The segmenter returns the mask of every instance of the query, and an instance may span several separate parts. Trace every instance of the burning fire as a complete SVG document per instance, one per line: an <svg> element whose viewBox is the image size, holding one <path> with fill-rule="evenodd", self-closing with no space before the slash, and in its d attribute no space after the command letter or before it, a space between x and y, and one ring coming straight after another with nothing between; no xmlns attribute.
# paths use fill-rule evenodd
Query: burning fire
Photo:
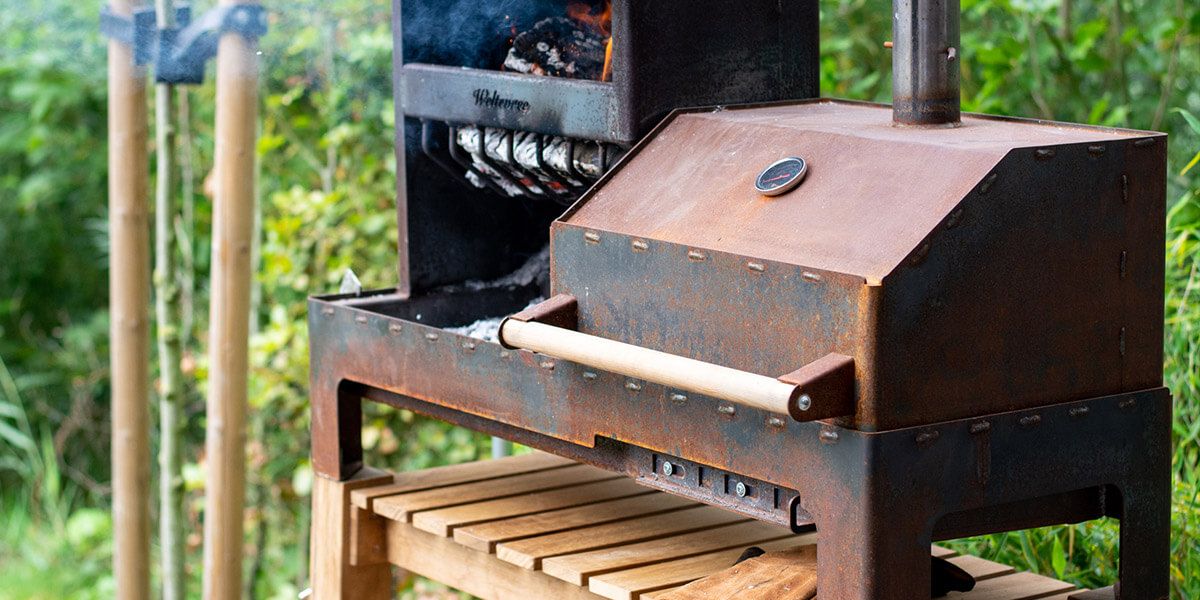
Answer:
<svg viewBox="0 0 1200 600"><path fill-rule="evenodd" d="M606 37L604 63L600 81L610 81L612 74L612 49L613 45L611 19L612 8L611 1L604 2L602 11L587 2L573 1L567 5L568 17L589 27L598 33Z"/></svg>

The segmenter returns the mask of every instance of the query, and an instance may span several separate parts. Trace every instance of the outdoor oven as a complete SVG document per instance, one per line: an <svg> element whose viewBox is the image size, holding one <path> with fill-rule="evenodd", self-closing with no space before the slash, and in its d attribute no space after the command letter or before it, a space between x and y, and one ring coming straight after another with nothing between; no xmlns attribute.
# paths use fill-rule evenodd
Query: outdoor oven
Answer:
<svg viewBox="0 0 1200 600"><path fill-rule="evenodd" d="M818 14L816 0L774 0L663 2L584 0L409 0L394 2L393 13L396 100L398 161L405 166L398 179L401 290L423 290L468 279L491 279L507 273L546 244L548 224L669 111L681 107L810 98L818 95Z"/></svg>
<svg viewBox="0 0 1200 600"><path fill-rule="evenodd" d="M896 0L894 107L832 100L772 101L776 94L813 95L815 34L801 45L794 26L775 20L790 2L754 3L725 15L718 5L656 15L647 3L612 5L611 84L418 63L436 54L405 37L405 60L397 60L398 109L407 115L400 208L414 287L314 298L310 302L314 468L324 476L343 480L362 466L360 399L383 402L630 475L647 485L818 535L818 587L824 599L928 598L929 544L936 540L1112 516L1121 520L1120 599L1166 598L1169 538L1171 400L1161 378L1165 137L1154 133L958 113L958 5ZM487 131L465 141L456 131L479 126L616 146L624 156L549 226L549 283L514 276L483 283L521 261L502 259L521 247L531 253L545 238L519 236L506 219L531 229L547 226L530 215L560 212L553 201L498 193L476 178L490 174L468 157L472 140L487 152ZM766 65L748 75L724 61L747 62L742 33L713 41L684 26L673 39L671 21L734 18L769 62L784 56L803 59L801 67ZM726 89L721 81L690 82L694 95L670 96L688 77L656 91L666 63L686 68L668 49L699 38L711 65L689 77L745 77ZM505 315L496 343L451 330L484 317ZM671 104L719 103L675 112L638 140L645 127ZM462 236L477 236L491 262L451 246ZM549 194L548 175L515 170L508 175ZM417 256L434 251L456 256L418 267ZM795 75L788 85L768 86L781 71ZM519 135L499 133L502 151Z"/></svg>

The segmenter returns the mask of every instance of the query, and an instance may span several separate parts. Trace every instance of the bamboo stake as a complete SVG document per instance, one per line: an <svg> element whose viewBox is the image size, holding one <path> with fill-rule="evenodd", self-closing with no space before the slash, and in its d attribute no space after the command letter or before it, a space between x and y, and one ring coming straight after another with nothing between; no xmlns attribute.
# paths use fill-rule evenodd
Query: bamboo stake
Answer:
<svg viewBox="0 0 1200 600"><path fill-rule="evenodd" d="M147 125L145 69L133 65L132 47L112 39L109 43L108 77L110 280L110 325L111 345L114 556L114 572L117 597L127 600L149 599L149 409L149 334L148 330L149 272L149 240L147 206ZM131 0L111 0L110 7L116 15L131 16Z"/></svg>
<svg viewBox="0 0 1200 600"><path fill-rule="evenodd" d="M175 86L168 84L158 83L155 90L156 112L156 145L157 171L155 213L155 303L160 371L160 505L159 528L162 577L162 593L164 600L185 600L183 493L182 462L183 411L184 391L180 364L181 338L180 284L178 275L174 234L176 166L175 150L177 117L175 105ZM156 0L157 25L160 29L175 27L173 0Z"/></svg>
<svg viewBox="0 0 1200 600"><path fill-rule="evenodd" d="M205 600L236 600L241 594L245 489L245 461L248 337L254 192L254 164L257 93L256 43L236 33L225 33L218 43L216 90L217 97L215 169L217 183L213 209L212 272L209 340L210 368L207 413L206 457L208 468L206 499L203 593ZM236 0L220 0L222 5L237 4Z"/></svg>

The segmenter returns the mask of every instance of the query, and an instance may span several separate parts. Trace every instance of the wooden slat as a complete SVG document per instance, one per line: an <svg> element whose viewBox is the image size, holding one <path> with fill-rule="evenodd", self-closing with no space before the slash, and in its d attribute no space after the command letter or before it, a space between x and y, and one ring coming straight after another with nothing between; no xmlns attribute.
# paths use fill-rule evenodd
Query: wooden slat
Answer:
<svg viewBox="0 0 1200 600"><path fill-rule="evenodd" d="M543 452L534 453L425 469L417 471L394 474L392 482L386 484L353 491L351 498L355 505L366 510L373 510L372 502L374 498L424 490L451 485L460 484L574 465L574 461Z"/></svg>
<svg viewBox="0 0 1200 600"><path fill-rule="evenodd" d="M372 504L374 513L388 519L407 522L415 512L440 508L551 489L606 479L613 479L617 476L607 471L584 465L574 465L568 467L458 485L453 485L404 494L376 498Z"/></svg>
<svg viewBox="0 0 1200 600"><path fill-rule="evenodd" d="M694 505L688 509L626 520L575 530L503 543L496 548L498 558L525 568L535 569L540 568L542 559L553 556L576 553L624 544L635 543L665 536L687 533L748 520L740 515L713 507Z"/></svg>
<svg viewBox="0 0 1200 600"><path fill-rule="evenodd" d="M979 582L973 591L961 594L954 593L947 597L957 600L1033 600L1055 595L1074 589L1073 585L1050 578L1026 572L992 578Z"/></svg>
<svg viewBox="0 0 1200 600"><path fill-rule="evenodd" d="M542 569L548 574L582 586L591 576L728 548L736 549L739 554L746 547L786 537L795 538L787 528L756 521L735 523L682 535L678 535L591 551L547 558L542 561ZM809 534L805 539L815 540L815 534Z"/></svg>
<svg viewBox="0 0 1200 600"><path fill-rule="evenodd" d="M1052 597L1050 600L1113 600L1115 596L1114 586L1107 586L1107 587L1091 590L1078 590L1061 595Z"/></svg>
<svg viewBox="0 0 1200 600"><path fill-rule="evenodd" d="M1004 575L1008 575L1014 573L1015 569L1009 566L968 555L963 555L947 560L961 568L974 577L977 582Z"/></svg>
<svg viewBox="0 0 1200 600"><path fill-rule="evenodd" d="M936 545L931 546L931 556L946 559L959 555L956 551Z"/></svg>
<svg viewBox="0 0 1200 600"><path fill-rule="evenodd" d="M670 587L664 589L646 593L640 596L641 600L655 600L658 598L683 587L688 584L686 584Z"/></svg>
<svg viewBox="0 0 1200 600"><path fill-rule="evenodd" d="M611 600L637 600L642 594L681 585L727 568L733 564L744 550L741 546L729 549L692 556L595 576L588 580L588 590ZM815 542L815 535L810 534L803 536L794 536L770 542L755 544L767 552L783 550Z"/></svg>
<svg viewBox="0 0 1200 600"><path fill-rule="evenodd" d="M544 512L457 528L454 532L454 541L483 552L494 552L497 543L505 542L632 518L695 506L696 502L659 491L643 495L582 506Z"/></svg>
<svg viewBox="0 0 1200 600"><path fill-rule="evenodd" d="M526 570L498 560L494 556L471 550L446 538L418 530L407 524L394 521L386 521L387 551L390 561L402 567L478 597L490 600L601 600L598 596L585 589L545 575L541 572ZM335 598L339 596L325 596L321 598ZM351 599L355 596L340 596Z"/></svg>
<svg viewBox="0 0 1200 600"><path fill-rule="evenodd" d="M419 529L439 535L449 536L456 527L561 508L581 505L614 498L621 498L650 493L649 489L627 478L600 481L548 491L542 491L416 513L412 519L413 525Z"/></svg>

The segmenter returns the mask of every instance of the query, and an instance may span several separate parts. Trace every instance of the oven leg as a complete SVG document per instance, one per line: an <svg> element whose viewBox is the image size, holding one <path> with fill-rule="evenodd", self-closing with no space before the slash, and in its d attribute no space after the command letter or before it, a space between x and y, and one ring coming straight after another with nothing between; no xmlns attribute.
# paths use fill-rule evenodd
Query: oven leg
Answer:
<svg viewBox="0 0 1200 600"><path fill-rule="evenodd" d="M310 559L311 597L315 600L383 600L391 598L392 577L390 565L380 560L358 560L359 564L352 564L352 543L370 533L377 537L379 532L354 532L353 527L381 527L376 519L352 518L352 512L358 509L351 504L350 494L352 490L391 482L391 475L366 467L346 481L336 481L321 475L314 476L312 495L312 514Z"/></svg>
<svg viewBox="0 0 1200 600"><path fill-rule="evenodd" d="M335 376L325 377L314 368L310 390L311 402L311 450L314 473L336 480L346 480L363 467L363 450L361 440L362 418L362 396L351 389L356 387Z"/></svg>
<svg viewBox="0 0 1200 600"><path fill-rule="evenodd" d="M1116 586L1116 600L1167 600L1169 584L1170 538L1170 522L1169 503L1163 500L1170 497L1170 476L1165 476L1141 481L1121 488L1121 503L1119 580Z"/></svg>
<svg viewBox="0 0 1200 600"><path fill-rule="evenodd" d="M887 507L878 502L873 510L846 509L843 513L831 512L826 520L817 519L818 541L818 597L848 600L907 600L930 597L932 524L897 512L897 506Z"/></svg>

